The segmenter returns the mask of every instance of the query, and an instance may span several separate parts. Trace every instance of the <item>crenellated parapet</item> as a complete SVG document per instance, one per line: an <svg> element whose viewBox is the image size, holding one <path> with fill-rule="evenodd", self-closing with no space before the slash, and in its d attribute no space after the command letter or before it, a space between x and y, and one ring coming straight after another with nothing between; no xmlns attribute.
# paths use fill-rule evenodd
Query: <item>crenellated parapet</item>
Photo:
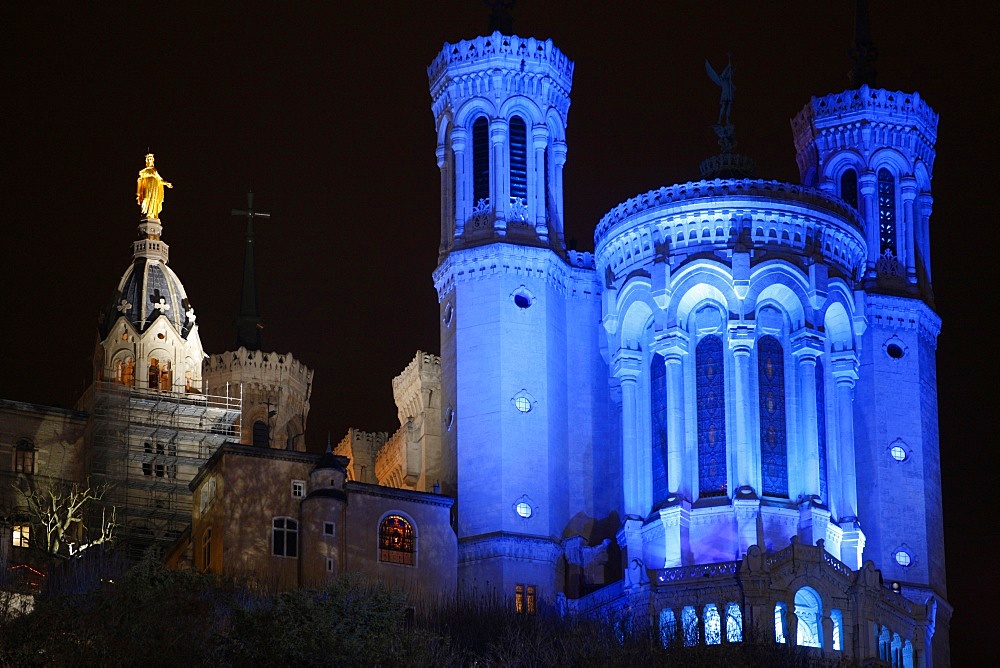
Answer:
<svg viewBox="0 0 1000 668"><path fill-rule="evenodd" d="M868 134L866 143L873 148L896 144L914 152L929 165L933 163L939 115L916 93L875 89L863 84L859 89L853 89L812 99L791 122L797 153L801 154L813 140L832 148L858 144L852 136L848 141L842 140L856 132Z"/></svg>
<svg viewBox="0 0 1000 668"><path fill-rule="evenodd" d="M446 43L427 70L434 105L452 84L462 87L461 95L482 95L502 79L503 89L533 95L543 92L561 97L561 104L556 105L565 115L569 103L568 94L571 87L574 64L549 40L502 35L499 31L492 34L452 44Z"/></svg>
<svg viewBox="0 0 1000 668"><path fill-rule="evenodd" d="M304 436L309 409L314 372L290 353L262 352L241 347L236 350L212 355L203 361L202 374L209 393L221 396L243 396L241 439L245 443L254 443L254 423L262 422L267 426L269 447L302 451L306 448ZM260 442L262 435L259 431L256 440Z"/></svg>
<svg viewBox="0 0 1000 668"><path fill-rule="evenodd" d="M388 432L368 432L358 429L350 428L347 433L332 450L334 455L344 456L350 458L350 463L347 468L348 472L348 479L373 484L378 484L376 472L376 460L379 452L389 439Z"/></svg>

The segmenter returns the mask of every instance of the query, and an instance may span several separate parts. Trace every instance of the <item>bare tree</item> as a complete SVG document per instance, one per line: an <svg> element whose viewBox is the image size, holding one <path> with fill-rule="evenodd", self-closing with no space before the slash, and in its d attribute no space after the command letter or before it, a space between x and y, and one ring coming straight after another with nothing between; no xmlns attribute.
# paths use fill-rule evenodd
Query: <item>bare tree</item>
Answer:
<svg viewBox="0 0 1000 668"><path fill-rule="evenodd" d="M53 483L32 489L25 489L15 486L23 502L29 522L43 532L45 537L44 552L52 556L65 556L64 547L70 556L92 546L109 542L113 539L116 526L116 508L102 508L99 526L86 526L85 515L91 502L98 503L103 500L109 489L108 485L93 487L77 484Z"/></svg>

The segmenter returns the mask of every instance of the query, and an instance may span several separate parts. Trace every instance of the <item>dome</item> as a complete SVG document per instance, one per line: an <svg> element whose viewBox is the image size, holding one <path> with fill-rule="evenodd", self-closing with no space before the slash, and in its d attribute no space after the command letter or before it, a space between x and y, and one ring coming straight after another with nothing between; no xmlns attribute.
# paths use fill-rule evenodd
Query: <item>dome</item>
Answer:
<svg viewBox="0 0 1000 668"><path fill-rule="evenodd" d="M181 281L173 271L160 260L146 257L135 257L132 265L127 269L120 282L114 298L103 319L101 334L104 338L121 316L125 316L139 333L144 332L161 314L166 316L182 337L186 339L194 324L194 314Z"/></svg>

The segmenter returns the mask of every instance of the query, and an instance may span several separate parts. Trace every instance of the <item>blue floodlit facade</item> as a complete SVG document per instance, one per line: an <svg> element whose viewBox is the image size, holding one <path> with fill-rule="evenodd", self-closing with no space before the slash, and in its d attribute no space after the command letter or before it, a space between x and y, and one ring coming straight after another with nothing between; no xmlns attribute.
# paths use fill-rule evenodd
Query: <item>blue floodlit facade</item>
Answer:
<svg viewBox="0 0 1000 668"><path fill-rule="evenodd" d="M540 599L581 614L629 614L683 633L684 643L740 642L751 625L765 628L777 639L859 659L880 658L894 665L947 665L947 623L934 347L941 322L932 308L929 227L937 114L916 94L861 87L812 99L791 122L801 184L728 177L667 186L622 202L596 223L594 254L567 250L564 241L563 172L573 64L551 41L494 34L445 46L428 69L441 185L441 235L435 281L440 303L442 452L456 463L460 588L513 594L518 586L536 586Z"/></svg>

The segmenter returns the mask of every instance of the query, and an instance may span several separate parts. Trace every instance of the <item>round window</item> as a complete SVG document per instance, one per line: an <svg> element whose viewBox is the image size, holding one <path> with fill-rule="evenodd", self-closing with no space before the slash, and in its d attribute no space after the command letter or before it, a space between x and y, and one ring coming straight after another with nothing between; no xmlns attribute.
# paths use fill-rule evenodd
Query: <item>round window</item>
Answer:
<svg viewBox="0 0 1000 668"><path fill-rule="evenodd" d="M533 511L529 503L522 500L515 505L515 512L521 517L526 519L532 517Z"/></svg>
<svg viewBox="0 0 1000 668"><path fill-rule="evenodd" d="M514 399L514 404L517 410L523 413L528 413L531 409L531 403L527 397L519 396Z"/></svg>
<svg viewBox="0 0 1000 668"><path fill-rule="evenodd" d="M519 293L514 295L513 299L516 306L522 309L526 309L530 307L532 302L529 296L523 293Z"/></svg>
<svg viewBox="0 0 1000 668"><path fill-rule="evenodd" d="M900 359L904 356L904 352L903 348L899 345L895 343L891 343L886 346L886 351L889 356L893 359Z"/></svg>
<svg viewBox="0 0 1000 668"><path fill-rule="evenodd" d="M905 568L910 566L912 562L911 555L907 551L900 549L895 552L894 557L895 560L898 565Z"/></svg>
<svg viewBox="0 0 1000 668"><path fill-rule="evenodd" d="M900 445L896 444L891 447L890 453L894 460L898 462L904 462L908 456L906 450Z"/></svg>

